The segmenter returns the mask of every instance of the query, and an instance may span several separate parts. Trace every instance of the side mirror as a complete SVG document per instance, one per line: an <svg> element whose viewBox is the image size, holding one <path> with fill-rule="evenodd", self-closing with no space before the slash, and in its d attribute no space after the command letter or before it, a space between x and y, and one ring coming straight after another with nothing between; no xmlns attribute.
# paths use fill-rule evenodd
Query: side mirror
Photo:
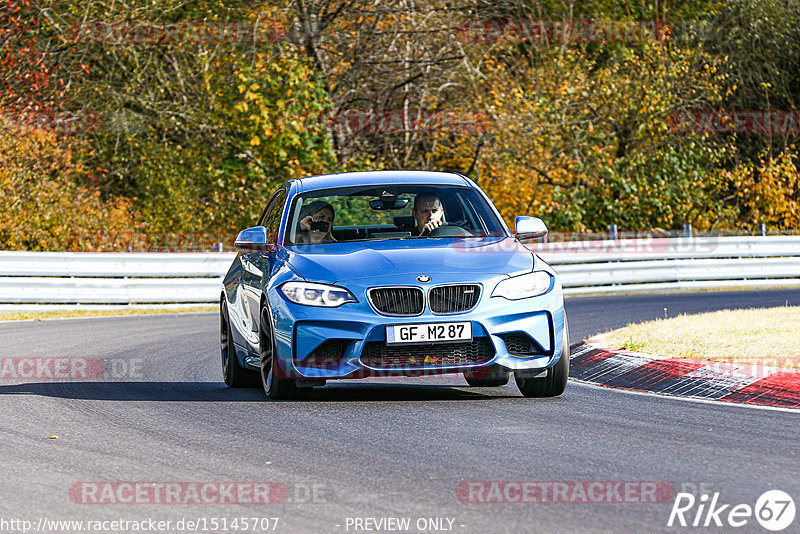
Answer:
<svg viewBox="0 0 800 534"><path fill-rule="evenodd" d="M244 230L239 233L235 241L235 247L240 251L260 251L267 250L269 243L267 243L267 231L265 227L261 226L250 228Z"/></svg>
<svg viewBox="0 0 800 534"><path fill-rule="evenodd" d="M516 238L521 241L527 239L544 237L548 232L547 227L541 219L533 217L519 216L515 220L515 228Z"/></svg>

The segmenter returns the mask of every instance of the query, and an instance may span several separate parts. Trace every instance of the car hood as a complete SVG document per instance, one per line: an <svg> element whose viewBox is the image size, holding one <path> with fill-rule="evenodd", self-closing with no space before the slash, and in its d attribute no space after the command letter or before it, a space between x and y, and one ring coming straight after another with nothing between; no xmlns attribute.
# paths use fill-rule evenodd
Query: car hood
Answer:
<svg viewBox="0 0 800 534"><path fill-rule="evenodd" d="M287 260L306 280L318 282L331 283L354 279L406 274L480 273L489 274L519 274L532 271L534 263L534 255L511 237L498 238L472 239L426 239L353 242L292 246L286 248Z"/></svg>

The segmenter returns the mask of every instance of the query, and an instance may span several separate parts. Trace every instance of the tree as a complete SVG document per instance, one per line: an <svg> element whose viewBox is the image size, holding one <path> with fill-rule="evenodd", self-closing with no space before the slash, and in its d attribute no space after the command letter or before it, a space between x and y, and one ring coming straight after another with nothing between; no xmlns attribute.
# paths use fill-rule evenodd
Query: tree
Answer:
<svg viewBox="0 0 800 534"><path fill-rule="evenodd" d="M0 170L0 232L0 248L18 250L121 251L135 238L138 231L128 200L117 198L101 199L99 190L78 185L89 172L82 166L83 148L74 142L65 146L54 132L42 130L17 130L0 133L0 152L4 155Z"/></svg>

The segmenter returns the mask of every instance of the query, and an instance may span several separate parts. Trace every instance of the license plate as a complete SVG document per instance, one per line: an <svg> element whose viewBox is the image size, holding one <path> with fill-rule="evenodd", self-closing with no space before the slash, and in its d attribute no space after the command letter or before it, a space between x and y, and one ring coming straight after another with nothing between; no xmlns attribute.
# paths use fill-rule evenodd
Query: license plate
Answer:
<svg viewBox="0 0 800 534"><path fill-rule="evenodd" d="M472 341L472 327L471 322L454 322L452 323L434 323L420 324L398 325L387 326L386 330L387 344L421 343L451 341Z"/></svg>

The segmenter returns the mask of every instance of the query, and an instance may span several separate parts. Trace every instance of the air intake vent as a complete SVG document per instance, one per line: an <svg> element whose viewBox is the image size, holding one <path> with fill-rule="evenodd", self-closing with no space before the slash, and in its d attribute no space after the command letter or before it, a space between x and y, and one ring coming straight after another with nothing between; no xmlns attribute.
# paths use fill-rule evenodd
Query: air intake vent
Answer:
<svg viewBox="0 0 800 534"><path fill-rule="evenodd" d="M442 314L456 313L469 311L477 305L480 295L480 286L473 284L466 284L464 285L452 285L435 287L430 290L429 297L429 304L430 308L433 313Z"/></svg>
<svg viewBox="0 0 800 534"><path fill-rule="evenodd" d="M422 367L441 366L481 365L487 363L494 355L494 349L488 337L480 337L468 343L437 343L425 345L399 346L387 345L383 342L367 342L361 355L361 362L370 368L385 369L410 369Z"/></svg>
<svg viewBox="0 0 800 534"><path fill-rule="evenodd" d="M368 291L368 298L375 309L381 314L395 316L414 316L419 315L423 312L424 306L424 297L423 292L420 288L412 287L384 287L382 288L373 288Z"/></svg>
<svg viewBox="0 0 800 534"><path fill-rule="evenodd" d="M530 337L525 334L520 332L513 333L501 334L499 337L504 340L508 353L518 355L527 356L540 354L544 354L544 352Z"/></svg>
<svg viewBox="0 0 800 534"><path fill-rule="evenodd" d="M332 339L324 342L302 361L295 360L295 364L303 367L316 368L327 368L339 365L344 355L350 341L341 339Z"/></svg>

